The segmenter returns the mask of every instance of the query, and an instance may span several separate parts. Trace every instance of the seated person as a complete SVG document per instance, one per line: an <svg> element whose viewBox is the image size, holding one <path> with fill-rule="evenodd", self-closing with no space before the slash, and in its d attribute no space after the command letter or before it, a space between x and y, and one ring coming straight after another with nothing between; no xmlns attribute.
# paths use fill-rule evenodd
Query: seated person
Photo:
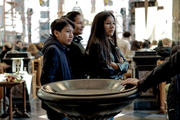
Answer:
<svg viewBox="0 0 180 120"><path fill-rule="evenodd" d="M166 38L162 40L162 46L158 47L155 49L157 53L157 54L161 56L161 60L165 60L165 58L169 57L171 52L171 47L172 41L170 39Z"/></svg>
<svg viewBox="0 0 180 120"><path fill-rule="evenodd" d="M21 41L17 41L14 47L14 51L15 50L19 52L25 52L25 50L23 46L23 42Z"/></svg>
<svg viewBox="0 0 180 120"><path fill-rule="evenodd" d="M12 45L10 43L6 42L4 45L2 50L0 54L0 62L2 62L2 60L7 52L11 50L12 49Z"/></svg>
<svg viewBox="0 0 180 120"><path fill-rule="evenodd" d="M131 36L130 32L127 32L127 31L123 33L123 38L117 41L117 44L120 49L125 57L128 58L129 52L130 54L131 45L130 44Z"/></svg>
<svg viewBox="0 0 180 120"><path fill-rule="evenodd" d="M40 57L41 55L42 57L42 55L41 51L38 50L35 44L30 44L27 49L27 51L31 53L31 55L35 57L36 59Z"/></svg>

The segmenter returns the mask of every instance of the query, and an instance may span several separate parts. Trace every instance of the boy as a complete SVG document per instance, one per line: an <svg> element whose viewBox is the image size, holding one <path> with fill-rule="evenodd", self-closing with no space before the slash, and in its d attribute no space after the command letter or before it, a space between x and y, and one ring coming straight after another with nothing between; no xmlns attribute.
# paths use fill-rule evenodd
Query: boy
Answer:
<svg viewBox="0 0 180 120"><path fill-rule="evenodd" d="M69 64L66 55L66 50L67 52L66 46L71 44L71 43L73 39L73 34L74 24L68 19L64 17L63 18L54 20L51 25L51 30L52 34L46 41L42 50L43 55L43 65L41 77L41 83L42 85L53 82L65 80L70 80L71 78L71 74ZM47 115L50 120L66 120L66 119L63 114L58 113L47 106L46 104L42 103L42 108L46 110L47 111Z"/></svg>

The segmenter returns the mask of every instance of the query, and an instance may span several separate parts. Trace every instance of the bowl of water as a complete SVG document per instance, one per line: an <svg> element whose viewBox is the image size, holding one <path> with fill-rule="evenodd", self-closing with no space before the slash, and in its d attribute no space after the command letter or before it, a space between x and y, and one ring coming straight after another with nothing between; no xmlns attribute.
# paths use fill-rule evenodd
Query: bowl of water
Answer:
<svg viewBox="0 0 180 120"><path fill-rule="evenodd" d="M128 105L139 95L136 86L122 86L120 80L108 79L77 79L75 80L70 80L62 81L51 83L44 85L39 89L38 93L38 97L46 104L56 111L64 114L69 118L75 120L104 120L113 117L119 113L124 107Z"/></svg>

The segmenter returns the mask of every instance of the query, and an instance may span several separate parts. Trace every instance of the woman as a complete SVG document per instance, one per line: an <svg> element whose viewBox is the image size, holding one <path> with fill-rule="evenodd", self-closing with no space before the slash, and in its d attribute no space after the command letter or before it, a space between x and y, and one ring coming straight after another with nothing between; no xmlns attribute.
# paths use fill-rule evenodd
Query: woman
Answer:
<svg viewBox="0 0 180 120"><path fill-rule="evenodd" d="M74 37L72 42L71 45L68 46L70 49L67 54L67 55L69 59L70 64L72 72L72 79L80 79L85 77L85 70L84 65L86 60L84 60L85 58L85 50L82 44L81 43L82 37L80 36L83 32L84 26L84 21L83 17L79 12L75 11L70 11L72 12L68 12L66 16L64 17L66 17L72 21L73 21L73 22L75 26L75 28L73 32Z"/></svg>
<svg viewBox="0 0 180 120"><path fill-rule="evenodd" d="M98 13L95 17L93 21L90 35L88 43L86 50L86 54L87 53L89 57L90 77L93 78L105 78L118 79L122 79L123 75L123 73L127 72L128 68L128 63L121 53L119 48L117 47L116 30L116 24L114 15L110 12L108 11L105 11Z"/></svg>

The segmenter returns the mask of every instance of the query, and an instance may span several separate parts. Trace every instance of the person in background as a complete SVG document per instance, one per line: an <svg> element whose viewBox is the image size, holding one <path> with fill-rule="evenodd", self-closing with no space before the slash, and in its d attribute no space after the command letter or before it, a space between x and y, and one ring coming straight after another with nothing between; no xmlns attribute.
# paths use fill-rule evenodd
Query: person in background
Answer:
<svg viewBox="0 0 180 120"><path fill-rule="evenodd" d="M0 54L0 61L1 63L4 57L8 51L12 50L12 44L8 42L7 41L4 45Z"/></svg>
<svg viewBox="0 0 180 120"><path fill-rule="evenodd" d="M171 78L171 82L168 88L167 103L167 110L169 118L169 120L179 120L180 118L180 110L179 106L176 105L180 105L180 89L179 91L180 84L179 79L180 81L180 74L178 74L176 75L175 76ZM171 55L169 56L173 56L179 49L180 51L180 45L177 45L173 47L171 51Z"/></svg>
<svg viewBox="0 0 180 120"><path fill-rule="evenodd" d="M38 43L35 44L38 50L41 51L43 47L44 43L42 42Z"/></svg>
<svg viewBox="0 0 180 120"><path fill-rule="evenodd" d="M159 40L158 44L156 48L153 49L157 52L159 48L160 49L162 46L163 48L162 40Z"/></svg>
<svg viewBox="0 0 180 120"><path fill-rule="evenodd" d="M180 74L180 68L179 70L180 62L180 49L178 49L172 56L163 63L158 66L153 70L152 69L151 73L144 78L140 79L141 80L134 78L129 78L121 82L123 83L120 84L125 85L129 84L137 86L139 93L147 91L148 89L164 81L168 81L170 78L175 76L179 74ZM179 83L180 78L176 81L178 81L178 85L177 92L176 96L178 96L178 99L170 99L177 103L175 105L176 107L176 111L174 115L173 113L174 118L173 119L170 115L169 118L171 120L180 120L180 104L179 100L180 96Z"/></svg>
<svg viewBox="0 0 180 120"><path fill-rule="evenodd" d="M43 85L48 83L57 82L55 81L70 80L71 78L71 73L70 68L67 57L66 58L67 46L70 45L73 39L73 34L74 24L68 19L64 17L62 17L62 18L54 20L51 25L51 30L52 34L45 42L42 50L43 56L43 64L41 78L41 84ZM46 110L47 111L47 115L50 120L67 120L64 115L59 113L52 109L44 103L42 101L42 108Z"/></svg>
<svg viewBox="0 0 180 120"><path fill-rule="evenodd" d="M161 56L161 60L165 60L166 58L170 56L171 50L172 41L170 39L166 38L165 37L162 41L162 46L158 47L155 49L157 53L157 54Z"/></svg>
<svg viewBox="0 0 180 120"><path fill-rule="evenodd" d="M141 49L141 43L139 41L135 40L132 41L131 50L133 51L137 51Z"/></svg>
<svg viewBox="0 0 180 120"><path fill-rule="evenodd" d="M155 40L153 40L150 46L150 50L154 50L157 46L157 41Z"/></svg>
<svg viewBox="0 0 180 120"><path fill-rule="evenodd" d="M180 40L176 40L178 41L172 41L172 46L171 44L172 48L175 46L180 45Z"/></svg>
<svg viewBox="0 0 180 120"><path fill-rule="evenodd" d="M149 49L151 44L152 43L148 40L144 40L144 42L142 44L142 49Z"/></svg>
<svg viewBox="0 0 180 120"><path fill-rule="evenodd" d="M131 36L130 32L127 32L127 31L123 33L123 35L122 39L118 40L117 43L118 46L122 52L125 57L128 58L128 56L131 50L130 37L131 39L130 35Z"/></svg>
<svg viewBox="0 0 180 120"><path fill-rule="evenodd" d="M157 48L158 47L162 47L163 45L162 40L159 40Z"/></svg>
<svg viewBox="0 0 180 120"><path fill-rule="evenodd" d="M72 79L78 79L85 78L85 67L87 63L85 59L85 50L82 44L81 43L82 37L80 36L83 32L84 26L84 20L82 16L79 12L75 11L72 11L68 13L64 16L66 17L72 21L73 21L73 22L75 26L74 33L73 31L74 37L72 43L67 47L70 49L67 54L69 59L70 64L72 72Z"/></svg>
<svg viewBox="0 0 180 120"><path fill-rule="evenodd" d="M19 52L24 52L23 43L22 41L16 41L16 43L14 49L15 50Z"/></svg>
<svg viewBox="0 0 180 120"><path fill-rule="evenodd" d="M29 44L28 49L27 47L27 51L31 53L31 55L35 57L36 59L40 57L41 55L42 57L42 52L38 50L35 44Z"/></svg>
<svg viewBox="0 0 180 120"><path fill-rule="evenodd" d="M90 70L90 77L93 78L100 78L115 79L120 80L118 79L123 79L123 73L126 73L128 69L128 63L124 57L121 53L120 49L117 47L116 28L116 23L114 15L110 12L108 11L104 11L99 13L95 16L95 17L93 21L91 31L86 50L86 52L89 58Z"/></svg>

